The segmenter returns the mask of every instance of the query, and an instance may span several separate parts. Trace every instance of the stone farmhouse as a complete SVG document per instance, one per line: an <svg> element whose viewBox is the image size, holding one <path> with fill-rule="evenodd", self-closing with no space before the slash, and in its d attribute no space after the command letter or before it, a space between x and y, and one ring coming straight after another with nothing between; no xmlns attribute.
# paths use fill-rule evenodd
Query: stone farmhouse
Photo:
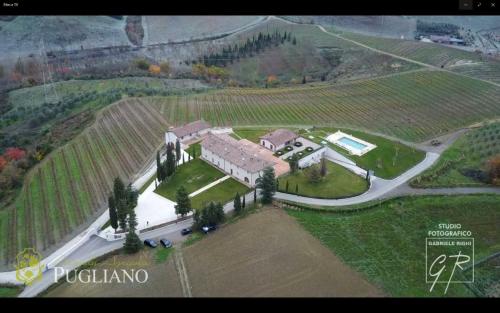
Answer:
<svg viewBox="0 0 500 313"><path fill-rule="evenodd" d="M274 167L277 177L289 171L289 166L287 162L273 156L272 152L263 148L259 145L245 139L237 140L226 134L217 134L209 133L201 143L201 158L236 179L250 186L255 186L257 179L262 176L264 169L269 166Z"/></svg>
<svg viewBox="0 0 500 313"><path fill-rule="evenodd" d="M175 143L178 138L180 142L185 142L193 139L200 138L210 130L212 126L209 123L202 120L198 120L193 122L186 124L182 126L170 129L166 132L165 137L166 144L171 143L169 142Z"/></svg>
<svg viewBox="0 0 500 313"><path fill-rule="evenodd" d="M284 129L278 129L261 137L260 138L260 144L271 151L275 152L283 148L288 145L293 144L299 135L290 130Z"/></svg>

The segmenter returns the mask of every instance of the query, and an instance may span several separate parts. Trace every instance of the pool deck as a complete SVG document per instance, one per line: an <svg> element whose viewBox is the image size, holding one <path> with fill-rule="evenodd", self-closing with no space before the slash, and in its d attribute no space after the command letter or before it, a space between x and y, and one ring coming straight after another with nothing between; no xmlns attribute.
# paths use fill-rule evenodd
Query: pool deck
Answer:
<svg viewBox="0 0 500 313"><path fill-rule="evenodd" d="M337 131L336 133L329 135L326 139L330 142L348 151L352 155L361 156L372 150L376 148L377 146L353 136L340 131ZM344 138L351 140L361 145L366 146L361 149L340 141Z"/></svg>

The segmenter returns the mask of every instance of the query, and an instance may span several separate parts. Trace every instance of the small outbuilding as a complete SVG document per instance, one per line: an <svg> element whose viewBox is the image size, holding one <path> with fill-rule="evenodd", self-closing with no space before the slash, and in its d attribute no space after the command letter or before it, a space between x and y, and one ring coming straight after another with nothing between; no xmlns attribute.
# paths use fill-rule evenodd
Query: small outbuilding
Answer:
<svg viewBox="0 0 500 313"><path fill-rule="evenodd" d="M168 130L165 135L166 144L171 143L169 142L175 143L178 138L182 142L190 140L194 138L200 137L200 136L205 134L213 127L209 123L203 120L199 120L192 122L179 127L173 128Z"/></svg>
<svg viewBox="0 0 500 313"><path fill-rule="evenodd" d="M260 137L260 144L266 148L274 152L281 149L286 146L293 144L299 135L294 132L287 129L277 129L277 130Z"/></svg>

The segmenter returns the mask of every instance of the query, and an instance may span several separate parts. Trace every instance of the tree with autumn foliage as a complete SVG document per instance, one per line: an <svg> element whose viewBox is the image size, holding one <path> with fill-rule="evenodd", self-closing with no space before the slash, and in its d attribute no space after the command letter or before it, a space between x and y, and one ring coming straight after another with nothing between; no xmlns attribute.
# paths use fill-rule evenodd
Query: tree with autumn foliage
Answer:
<svg viewBox="0 0 500 313"><path fill-rule="evenodd" d="M148 70L151 74L155 75L159 75L161 71L161 70L160 66L156 65L152 65L154 64L150 65Z"/></svg>
<svg viewBox="0 0 500 313"><path fill-rule="evenodd" d="M4 156L7 160L11 160L16 161L21 159L25 157L26 153L26 151L22 149L14 147L9 147L11 148L7 148L4 154Z"/></svg>
<svg viewBox="0 0 500 313"><path fill-rule="evenodd" d="M279 82L279 80L277 76L275 75L269 75L266 80L266 85L272 87L272 86L276 86Z"/></svg>
<svg viewBox="0 0 500 313"><path fill-rule="evenodd" d="M497 155L488 160L487 165L487 172L489 176L490 182L494 185L500 185L500 155Z"/></svg>

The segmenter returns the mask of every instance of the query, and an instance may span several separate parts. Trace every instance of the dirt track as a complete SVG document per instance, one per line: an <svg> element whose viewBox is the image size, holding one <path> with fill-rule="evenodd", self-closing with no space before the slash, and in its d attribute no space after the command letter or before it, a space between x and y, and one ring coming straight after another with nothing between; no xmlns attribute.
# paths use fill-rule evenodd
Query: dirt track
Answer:
<svg viewBox="0 0 500 313"><path fill-rule="evenodd" d="M189 247L184 249L184 259L191 284L193 297L208 296L266 297L283 296L383 296L382 292L370 284L359 274L343 263L316 239L308 233L293 219L280 209L266 209L261 212L253 214L236 223L222 228L205 239Z"/></svg>

